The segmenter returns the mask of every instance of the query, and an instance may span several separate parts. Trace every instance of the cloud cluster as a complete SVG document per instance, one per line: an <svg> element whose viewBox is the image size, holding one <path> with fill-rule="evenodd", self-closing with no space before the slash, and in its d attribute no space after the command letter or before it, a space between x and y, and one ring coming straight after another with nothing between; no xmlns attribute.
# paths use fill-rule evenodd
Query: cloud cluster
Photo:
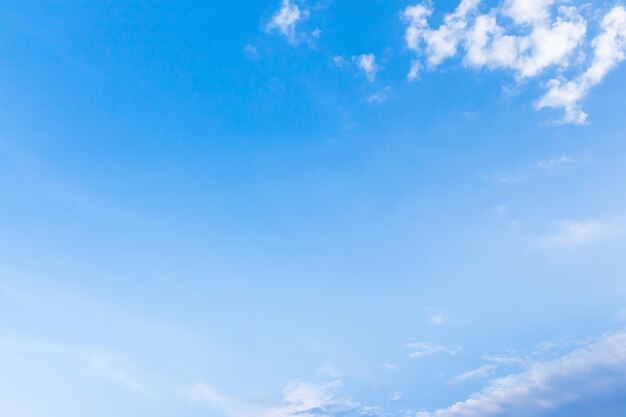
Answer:
<svg viewBox="0 0 626 417"><path fill-rule="evenodd" d="M616 414L615 410L626 410L626 331L620 331L586 342L570 352L555 359L536 361L508 355L484 356L489 363L484 366L457 376L450 382L458 383L491 375L498 364L523 366L523 371L505 377L491 380L484 389L465 400L432 412L403 410L396 412L363 405L352 398L342 393L343 384L339 381L316 384L308 382L295 382L284 388L282 399L274 404L263 407L254 407L226 397L203 384L195 384L180 391L189 401L203 403L231 417L282 417L391 416L397 415L423 417L520 417L579 416L596 417ZM425 343L419 343L408 346L429 354L444 352L453 354L457 350ZM391 401L399 401L403 396L398 392L391 392L387 398ZM612 414L605 414L607 409L612 410Z"/></svg>
<svg viewBox="0 0 626 417"><path fill-rule="evenodd" d="M584 8L566 4L558 0L506 0L499 6L483 12L480 0L462 0L457 8L444 16L443 23L434 29L428 21L434 10L430 2L421 3L407 7L402 14L408 26L405 35L406 46L417 53L429 69L434 69L446 60L461 53L464 66L475 68L497 69L512 71L518 81L541 76L551 69L555 75L548 83L548 91L536 102L536 109L559 108L565 111L564 122L581 124L586 122L587 116L580 108L580 104L591 88L600 83L609 72L625 59L626 47L626 8L615 5L602 19L599 32L589 43L587 19L583 15ZM583 65L587 65L580 75L569 81L562 75L566 69ZM413 61L408 79L416 79L420 68L420 61ZM594 52L590 63L583 55L590 43Z"/></svg>
<svg viewBox="0 0 626 417"><path fill-rule="evenodd" d="M509 417L524 416L529 417L554 415L573 405L583 406L618 392L624 393L626 389L626 331L605 336L590 344L558 359L536 363L522 373L494 380L481 392L464 401L455 404L447 408L437 410L432 413L421 412L419 417ZM614 408L624 406L624 401L620 404L613 404ZM591 416L600 415L602 412L584 414Z"/></svg>

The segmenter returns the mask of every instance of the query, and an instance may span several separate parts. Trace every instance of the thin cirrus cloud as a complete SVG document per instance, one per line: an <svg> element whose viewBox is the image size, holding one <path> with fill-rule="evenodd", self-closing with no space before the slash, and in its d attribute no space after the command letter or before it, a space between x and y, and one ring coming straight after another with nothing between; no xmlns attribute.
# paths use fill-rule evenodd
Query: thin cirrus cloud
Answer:
<svg viewBox="0 0 626 417"><path fill-rule="evenodd" d="M603 415L601 410L593 409L596 405L609 402L613 410L626 408L626 334L626 330L612 334L606 335L585 346L557 359L533 364L523 372L491 381L485 389L466 400L432 412L419 412L418 417L512 417L567 416L582 415L567 410L592 408L583 415L596 417Z"/></svg>
<svg viewBox="0 0 626 417"><path fill-rule="evenodd" d="M536 109L551 108L564 110L564 115L561 121L565 123L584 124L587 120L587 114L581 110L581 103L592 88L600 83L610 71L626 58L626 9L622 6L615 6L604 15L597 35L590 39L587 19L583 14L589 7L563 4L554 0L507 0L483 14L480 0L462 0L454 11L445 15L443 22L438 28L432 28L428 20L434 11L431 2L420 3L407 7L402 14L407 24L405 42L432 71L447 60L461 54L464 65L470 68L512 71L518 81L535 78L551 70L551 78L547 85L547 92L535 102ZM408 75L409 80L418 78L420 61L414 61ZM580 74L569 80L563 75L564 70L572 68ZM589 47L592 51L590 60L583 55Z"/></svg>

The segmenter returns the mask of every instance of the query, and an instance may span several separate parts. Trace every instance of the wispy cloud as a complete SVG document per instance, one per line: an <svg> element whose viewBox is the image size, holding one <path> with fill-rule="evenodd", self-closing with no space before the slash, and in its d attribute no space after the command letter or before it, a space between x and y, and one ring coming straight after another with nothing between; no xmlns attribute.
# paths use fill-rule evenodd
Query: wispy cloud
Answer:
<svg viewBox="0 0 626 417"><path fill-rule="evenodd" d="M491 375L496 370L497 366L492 364L487 364L475 369L470 370L458 375L453 377L450 381L452 383L461 383L473 379L485 378Z"/></svg>
<svg viewBox="0 0 626 417"><path fill-rule="evenodd" d="M462 350L460 347L451 347L424 342L420 342L416 343L412 343L405 346L406 348L412 350L408 355L409 358L419 358L424 356L435 355L433 354L443 353L451 355L455 355Z"/></svg>
<svg viewBox="0 0 626 417"><path fill-rule="evenodd" d="M86 366L100 376L117 383L121 386L148 397L152 394L146 383L133 372L131 362L127 356L101 347L89 346L71 345L26 338L12 338L0 338L0 351L7 351L16 352L27 361L30 352L57 357L68 357L81 366Z"/></svg>

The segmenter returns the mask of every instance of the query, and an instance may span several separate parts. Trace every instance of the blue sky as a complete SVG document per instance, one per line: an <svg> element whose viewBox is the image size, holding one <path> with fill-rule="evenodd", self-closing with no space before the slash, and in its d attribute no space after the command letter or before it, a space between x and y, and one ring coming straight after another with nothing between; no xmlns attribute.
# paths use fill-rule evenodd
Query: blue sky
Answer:
<svg viewBox="0 0 626 417"><path fill-rule="evenodd" d="M287 417L387 416L416 417L505 416L623 416L626 412L626 182L626 100L626 7L619 1L585 3L574 0L432 1L196 1L4 1L0 7L0 394L0 414L13 417L132 416Z"/></svg>

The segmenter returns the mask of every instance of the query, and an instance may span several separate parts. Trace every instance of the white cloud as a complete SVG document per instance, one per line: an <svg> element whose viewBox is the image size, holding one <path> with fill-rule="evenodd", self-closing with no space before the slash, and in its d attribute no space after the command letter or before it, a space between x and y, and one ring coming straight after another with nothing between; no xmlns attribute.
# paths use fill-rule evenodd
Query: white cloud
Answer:
<svg viewBox="0 0 626 417"><path fill-rule="evenodd" d="M444 23L436 29L429 28L426 18L432 11L425 5L411 6L405 10L404 15L409 22L405 37L408 47L419 52L424 48L423 52L430 67L434 68L446 59L456 55L461 46L465 52L464 63L472 67L503 68L515 71L518 78L534 77L546 68L555 65L566 66L569 55L581 42L586 32L586 22L578 13L575 7L560 7L558 13L551 22L547 19L551 1L508 1L503 10L506 15L512 17L514 21L527 27L525 35L512 34L510 28L505 28L498 23L498 13L496 9L487 14L478 14L479 0L463 0L455 11L444 16Z"/></svg>
<svg viewBox="0 0 626 417"><path fill-rule="evenodd" d="M581 44L586 32L586 22L577 12L575 8L559 8L560 12L552 23L537 22L531 26L530 33L526 35L509 35L504 28L498 25L495 15L481 15L476 20L476 25L468 32L466 61L469 66L477 67L500 68L513 70L519 79L537 76L548 67L567 67L573 51Z"/></svg>
<svg viewBox="0 0 626 417"><path fill-rule="evenodd" d="M335 381L324 385L317 385L306 382L293 383L287 386L283 391L283 399L280 404L271 408L265 415L273 417L279 417L297 415L308 415L312 410L343 408L345 407L352 408L352 402L347 399L339 398L335 391L342 386L341 382Z"/></svg>
<svg viewBox="0 0 626 417"><path fill-rule="evenodd" d="M462 0L458 7L453 13L447 14L444 18L444 23L437 29L431 29L428 24L427 19L432 13L432 9L429 4L419 4L407 7L404 12L404 17L409 23L406 33L405 38L408 48L419 51L423 43L428 63L430 67L434 67L440 64L444 60L455 55L457 51L459 43L463 40L467 25L467 19L469 14L477 8L480 0Z"/></svg>
<svg viewBox="0 0 626 417"><path fill-rule="evenodd" d="M620 233L619 229L616 225L595 221L563 221L558 226L556 231L535 241L535 246L541 249L558 248L583 246L605 240L614 237Z"/></svg>
<svg viewBox="0 0 626 417"><path fill-rule="evenodd" d="M410 69L407 75L407 80L412 81L416 80L419 78L420 72L422 68L421 62L417 60L413 60L411 63Z"/></svg>
<svg viewBox="0 0 626 417"><path fill-rule="evenodd" d="M583 405L607 393L626 391L626 332L622 331L617 333L605 336L586 346L555 360L536 363L521 373L493 380L485 389L466 400L457 403L447 408L437 410L432 413L423 413L422 417L528 417L543 416L572 405ZM570 415L591 415L582 411Z"/></svg>
<svg viewBox="0 0 626 417"><path fill-rule="evenodd" d="M376 63L376 59L374 54L370 53L371 54L364 54L357 56L353 57L353 59L361 70L363 71L369 81L374 81L376 74L380 69Z"/></svg>
<svg viewBox="0 0 626 417"><path fill-rule="evenodd" d="M455 355L462 349L458 347L451 348L446 346L423 342L418 343L413 343L406 345L406 348L411 349L411 351L408 355L409 358L419 358L425 356L433 355L439 353L445 353L451 355Z"/></svg>
<svg viewBox="0 0 626 417"><path fill-rule="evenodd" d="M417 4L412 6L408 6L404 11L403 16L409 23L405 35L405 39L408 49L419 50L422 36L425 31L429 30L429 25L427 19L432 13L432 10L429 4Z"/></svg>
<svg viewBox="0 0 626 417"><path fill-rule="evenodd" d="M480 0L461 0L457 8L444 16L443 22L438 28L432 28L427 20L433 12L430 1L410 6L404 10L403 17L408 24L405 34L406 46L417 53L430 69L434 69L446 60L460 54L465 67L511 70L518 80L534 78L544 74L550 69L557 74L561 74L563 69L578 65L587 45L587 21L582 14L586 7L564 6L553 0L508 0L484 13L480 10ZM590 42L594 52L594 57L588 69L572 81L568 81L559 75L548 83L548 92L534 104L537 109L552 107L565 109L564 123L585 123L587 116L580 108L580 103L592 88L603 80L606 74L626 58L626 10L621 6L616 6L606 14L601 23L601 33ZM407 77L410 81L418 77L420 61L413 61Z"/></svg>
<svg viewBox="0 0 626 417"><path fill-rule="evenodd" d="M288 40L292 43L296 41L296 26L303 16L299 6L290 0L282 0L280 8L272 17L266 28L267 31L277 30L289 39Z"/></svg>
<svg viewBox="0 0 626 417"><path fill-rule="evenodd" d="M261 416L268 417L290 417L294 416L305 417L326 417L338 415L355 415L370 416L379 414L377 408L364 406L355 401L350 397L340 394L339 391L343 385L341 381L333 381L325 384L315 384L307 382L299 382L288 385L283 391L283 398L281 402L265 411Z"/></svg>
<svg viewBox="0 0 626 417"><path fill-rule="evenodd" d="M582 124L586 122L588 115L580 109L580 104L592 88L600 83L613 68L626 59L626 8L617 5L604 16L601 26L602 30L600 34L594 38L592 44L594 52L593 60L587 70L572 81L561 78L553 78L548 85L548 92L536 103L536 107L540 109L548 107L553 108L562 108L565 112L564 122Z"/></svg>
<svg viewBox="0 0 626 417"><path fill-rule="evenodd" d="M519 24L535 24L538 22L545 22L549 17L550 11L550 7L554 2L554 0L507 0L504 5L504 14L510 17Z"/></svg>

